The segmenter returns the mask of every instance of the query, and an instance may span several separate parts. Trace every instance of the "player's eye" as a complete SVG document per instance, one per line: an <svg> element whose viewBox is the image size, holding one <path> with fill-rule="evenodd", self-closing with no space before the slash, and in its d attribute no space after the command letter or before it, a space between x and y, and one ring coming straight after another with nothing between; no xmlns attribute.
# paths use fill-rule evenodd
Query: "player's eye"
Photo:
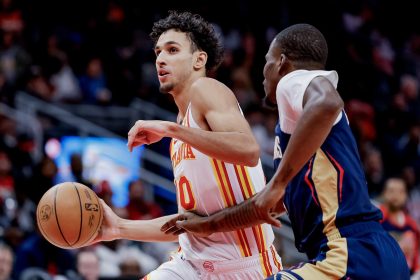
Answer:
<svg viewBox="0 0 420 280"><path fill-rule="evenodd" d="M169 50L169 53L175 53L179 50L177 48L173 47L172 46Z"/></svg>

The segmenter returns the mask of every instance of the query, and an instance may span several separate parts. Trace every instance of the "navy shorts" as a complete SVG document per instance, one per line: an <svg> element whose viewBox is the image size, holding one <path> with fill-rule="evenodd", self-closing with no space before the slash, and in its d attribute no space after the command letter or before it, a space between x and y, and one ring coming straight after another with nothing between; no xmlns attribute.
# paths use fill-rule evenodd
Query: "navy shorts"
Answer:
<svg viewBox="0 0 420 280"><path fill-rule="evenodd" d="M303 262L298 265L282 271L266 279L280 279L284 280L307 279L315 280L322 279L342 279L346 280L355 279L370 280L368 279L395 280L410 280L409 270L404 256L398 244L382 227L378 222L362 222L340 228L340 235L332 239L321 245L317 257L307 262Z"/></svg>

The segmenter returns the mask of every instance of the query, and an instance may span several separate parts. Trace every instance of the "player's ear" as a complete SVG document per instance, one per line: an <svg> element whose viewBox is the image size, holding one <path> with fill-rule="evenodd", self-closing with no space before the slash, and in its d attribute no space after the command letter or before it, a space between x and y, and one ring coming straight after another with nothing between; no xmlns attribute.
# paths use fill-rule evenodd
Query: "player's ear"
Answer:
<svg viewBox="0 0 420 280"><path fill-rule="evenodd" d="M279 74L283 69L287 68L286 67L286 63L288 59L286 55L282 53L280 56L279 61L278 59L277 70Z"/></svg>
<svg viewBox="0 0 420 280"><path fill-rule="evenodd" d="M195 55L194 62L194 69L198 70L204 68L207 61L207 57L208 57L206 52L202 51L197 51Z"/></svg>

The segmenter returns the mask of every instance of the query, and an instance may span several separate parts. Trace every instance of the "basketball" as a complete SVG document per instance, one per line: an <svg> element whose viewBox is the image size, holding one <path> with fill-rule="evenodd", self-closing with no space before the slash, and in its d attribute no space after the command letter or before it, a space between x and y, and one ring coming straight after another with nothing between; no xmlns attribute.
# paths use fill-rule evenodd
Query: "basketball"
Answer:
<svg viewBox="0 0 420 280"><path fill-rule="evenodd" d="M94 191L82 184L75 182L66 182L56 185L51 188L43 195L38 204L36 214L38 227L44 238L54 245L61 248L68 249L73 249L85 246L95 238L101 226L103 217L103 209L97 196Z"/></svg>

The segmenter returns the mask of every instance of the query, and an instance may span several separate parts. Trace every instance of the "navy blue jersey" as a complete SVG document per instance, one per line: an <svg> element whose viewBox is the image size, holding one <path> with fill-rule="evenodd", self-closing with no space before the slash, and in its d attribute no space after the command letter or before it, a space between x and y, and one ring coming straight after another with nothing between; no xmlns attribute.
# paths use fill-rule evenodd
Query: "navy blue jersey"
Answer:
<svg viewBox="0 0 420 280"><path fill-rule="evenodd" d="M296 247L300 252L306 252L309 256L317 254L318 247L330 238L340 234L340 228L355 223L365 221L378 221L382 219L381 211L370 202L365 176L358 153L357 146L344 111L340 120L333 127L325 142L291 181L288 185L285 192L284 201L294 231ZM281 157L287 146L291 135L283 132L278 123L275 131L276 135L277 152L280 156L274 159L274 163L276 170L280 163Z"/></svg>

